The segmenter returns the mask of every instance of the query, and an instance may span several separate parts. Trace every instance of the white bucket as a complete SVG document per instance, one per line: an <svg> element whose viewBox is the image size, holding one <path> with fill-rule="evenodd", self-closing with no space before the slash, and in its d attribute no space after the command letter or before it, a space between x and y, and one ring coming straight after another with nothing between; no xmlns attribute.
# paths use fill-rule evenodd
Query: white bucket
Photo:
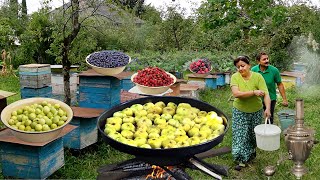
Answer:
<svg viewBox="0 0 320 180"><path fill-rule="evenodd" d="M257 147L262 150L268 151L272 151L276 150L280 148L280 138L281 130L278 126L270 124L265 124L267 123L267 119L264 124L259 125L254 128L254 130L256 137Z"/></svg>

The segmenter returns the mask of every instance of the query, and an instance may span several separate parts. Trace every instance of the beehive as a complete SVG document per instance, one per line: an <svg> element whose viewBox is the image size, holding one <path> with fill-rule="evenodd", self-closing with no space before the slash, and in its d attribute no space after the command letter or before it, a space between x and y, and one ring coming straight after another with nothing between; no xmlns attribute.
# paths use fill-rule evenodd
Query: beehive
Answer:
<svg viewBox="0 0 320 180"><path fill-rule="evenodd" d="M51 71L50 64L28 64L24 65L20 65L19 67L19 71L20 87L23 88L41 88L52 85L51 84Z"/></svg>
<svg viewBox="0 0 320 180"><path fill-rule="evenodd" d="M52 96L52 87L50 86L46 86L48 87L36 88L27 88L27 87L20 89L21 93L21 97L22 99L34 97L46 97L51 98Z"/></svg>
<svg viewBox="0 0 320 180"><path fill-rule="evenodd" d="M104 109L109 109L121 103L120 102L121 84L121 80L115 77L111 76L107 76L98 74L94 72L90 71L91 72L84 72L79 74L79 92L78 99L79 107L93 108Z"/></svg>
<svg viewBox="0 0 320 180"><path fill-rule="evenodd" d="M72 107L74 114L73 118L70 124L75 126L78 127L65 136L63 137L64 147L67 147L73 149L80 150L88 146L97 142L98 137L97 122L97 118L104 110L100 109L86 108L76 107Z"/></svg>

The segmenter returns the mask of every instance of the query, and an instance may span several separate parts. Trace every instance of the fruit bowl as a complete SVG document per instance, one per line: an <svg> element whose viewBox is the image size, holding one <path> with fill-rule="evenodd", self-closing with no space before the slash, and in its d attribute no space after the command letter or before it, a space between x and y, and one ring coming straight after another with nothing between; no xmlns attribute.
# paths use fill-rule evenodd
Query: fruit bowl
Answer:
<svg viewBox="0 0 320 180"><path fill-rule="evenodd" d="M100 74L101 74L109 76L115 75L120 73L123 72L126 66L122 66L113 68L107 68L96 66L90 63L89 63L88 59L91 55L91 54L86 57L86 63L95 71ZM128 65L131 61L131 57L127 56L129 57Z"/></svg>
<svg viewBox="0 0 320 180"><path fill-rule="evenodd" d="M14 136L17 138L26 142L37 143L46 142L55 139L62 131L65 126L71 121L73 116L73 112L72 110L68 105L61 101L49 98L28 98L26 99L20 100L10 104L4 108L1 114L1 120L5 126L9 128ZM11 113L14 111L24 107L27 106L37 103L40 103L44 101L45 101L51 104L59 104L61 109L67 112L67 119L64 124L54 129L46 131L35 131L33 132L20 130L12 127L8 122L11 117Z"/></svg>
<svg viewBox="0 0 320 180"><path fill-rule="evenodd" d="M173 77L173 83L169 84L171 85L165 86L151 87L138 84L133 81L134 77L138 74L136 73L131 76L131 81L137 86L140 91L146 94L154 95L159 94L161 94L167 91L170 87L172 85L176 82L176 78L173 74L166 72L172 79Z"/></svg>
<svg viewBox="0 0 320 180"><path fill-rule="evenodd" d="M210 75L211 69L212 71L212 66L211 66L209 71L205 73L199 73L192 71L190 67L189 66L190 73L191 71L193 75L197 77L205 77L209 75Z"/></svg>

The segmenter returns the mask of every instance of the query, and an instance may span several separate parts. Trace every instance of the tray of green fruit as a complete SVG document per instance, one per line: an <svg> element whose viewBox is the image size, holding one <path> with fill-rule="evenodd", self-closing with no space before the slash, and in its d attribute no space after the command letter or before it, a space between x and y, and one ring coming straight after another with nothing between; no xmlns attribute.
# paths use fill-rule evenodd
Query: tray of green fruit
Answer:
<svg viewBox="0 0 320 180"><path fill-rule="evenodd" d="M209 150L220 143L223 139L224 135L228 128L228 118L221 110L205 102L190 98L170 96L151 96L149 97L141 98L126 102L112 108L102 113L98 120L97 126L105 142L120 151L137 156L141 159L146 159L147 162L153 161L156 163L162 162L162 165L174 165L179 163L192 157L196 154Z"/></svg>

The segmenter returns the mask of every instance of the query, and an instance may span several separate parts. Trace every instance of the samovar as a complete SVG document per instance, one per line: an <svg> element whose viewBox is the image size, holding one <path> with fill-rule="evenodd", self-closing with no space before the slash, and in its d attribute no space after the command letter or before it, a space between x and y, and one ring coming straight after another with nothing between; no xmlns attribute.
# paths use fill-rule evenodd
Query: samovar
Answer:
<svg viewBox="0 0 320 180"><path fill-rule="evenodd" d="M285 142L288 150L289 156L290 159L294 162L294 166L291 171L297 178L301 178L307 171L307 169L304 165L305 160L306 161L310 154L312 148L315 142L315 137L314 139L315 132L314 130L305 126L304 125L304 103L302 99L296 99L296 109L295 114L296 112L295 121L295 125L291 126L284 132L285 136Z"/></svg>

